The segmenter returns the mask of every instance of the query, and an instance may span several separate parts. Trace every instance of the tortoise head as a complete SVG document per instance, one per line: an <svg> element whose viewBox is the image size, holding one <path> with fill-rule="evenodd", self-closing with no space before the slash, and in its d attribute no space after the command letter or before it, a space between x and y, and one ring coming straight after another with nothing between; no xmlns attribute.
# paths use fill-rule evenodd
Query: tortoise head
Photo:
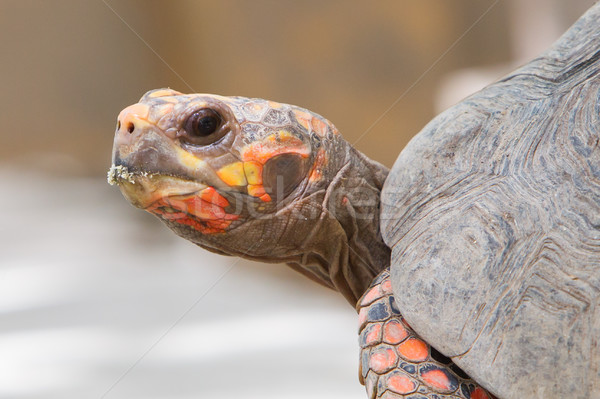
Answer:
<svg viewBox="0 0 600 399"><path fill-rule="evenodd" d="M302 199L325 187L323 174L329 163L322 142L332 142L337 134L335 127L325 119L309 111L296 107L264 100L201 94L185 95L173 90L162 89L147 92L139 102L124 109L118 117L109 182L118 184L123 194L132 204L157 216L179 234L196 243L227 254L264 257L265 253L274 256L275 245L285 234L286 224L281 220L319 218L320 212L314 205L303 210Z"/></svg>
<svg viewBox="0 0 600 399"><path fill-rule="evenodd" d="M124 195L132 204L157 216L179 235L211 251L265 261L301 265L300 271L329 286L336 286L329 275L330 262L327 258L341 258L339 245L332 242L347 242L346 233L335 210L343 210L341 218L353 226L358 225L348 216L349 196L346 185L331 182L347 182L359 163L356 151L344 141L330 122L318 115L302 108L264 100L203 94L183 94L167 88L147 92L139 102L124 109L119 115L114 142L112 165L108 175L109 183L118 185ZM383 170L374 189L354 186L355 193L372 193L367 223L372 224L372 213L378 212L380 191L387 169Z"/></svg>

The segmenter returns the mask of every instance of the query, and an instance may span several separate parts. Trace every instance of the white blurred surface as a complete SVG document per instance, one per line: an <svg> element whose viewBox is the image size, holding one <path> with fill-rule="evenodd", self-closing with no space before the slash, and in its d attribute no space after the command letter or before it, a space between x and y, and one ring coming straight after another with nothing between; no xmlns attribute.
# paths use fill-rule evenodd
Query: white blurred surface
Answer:
<svg viewBox="0 0 600 399"><path fill-rule="evenodd" d="M3 216L0 235L0 398L165 398L176 399L199 398L365 398L364 389L357 381L358 355L355 312L340 296L298 276L284 265L262 265L211 254L175 236L151 216L130 206L115 188L109 187L102 179L52 178L15 169L3 169L0 174L3 190L0 200Z"/></svg>

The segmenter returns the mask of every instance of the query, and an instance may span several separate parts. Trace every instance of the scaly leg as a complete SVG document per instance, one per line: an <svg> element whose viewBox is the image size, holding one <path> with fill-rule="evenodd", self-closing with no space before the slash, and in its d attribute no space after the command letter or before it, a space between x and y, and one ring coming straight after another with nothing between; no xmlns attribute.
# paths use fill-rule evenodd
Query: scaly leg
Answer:
<svg viewBox="0 0 600 399"><path fill-rule="evenodd" d="M495 398L472 380L448 358L443 355L419 338L402 317L394 301L388 268L375 278L370 287L358 302L357 307L359 314L359 339L361 348L359 377L362 384L366 386L369 399L397 399L401 398L420 399L490 399Z"/></svg>

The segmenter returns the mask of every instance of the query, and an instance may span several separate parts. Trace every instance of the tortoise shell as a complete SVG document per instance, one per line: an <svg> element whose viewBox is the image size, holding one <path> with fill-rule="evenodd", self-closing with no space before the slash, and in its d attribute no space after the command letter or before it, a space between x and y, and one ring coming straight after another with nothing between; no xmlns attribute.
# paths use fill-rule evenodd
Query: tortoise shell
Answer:
<svg viewBox="0 0 600 399"><path fill-rule="evenodd" d="M434 118L402 151L385 184L382 196L382 234L392 250L392 283L400 309L411 326L430 343L488 389L502 397L600 397L600 241L600 4L596 4L542 56Z"/></svg>

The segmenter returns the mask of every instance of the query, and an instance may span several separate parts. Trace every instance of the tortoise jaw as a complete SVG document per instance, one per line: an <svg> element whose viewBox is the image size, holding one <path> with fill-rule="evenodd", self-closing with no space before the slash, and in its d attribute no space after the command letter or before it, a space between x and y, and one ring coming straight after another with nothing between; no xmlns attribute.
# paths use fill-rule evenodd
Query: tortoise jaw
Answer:
<svg viewBox="0 0 600 399"><path fill-rule="evenodd" d="M208 186L199 182L187 180L178 177L143 171L130 170L127 166L112 164L107 174L107 180L110 185L117 185L124 196L133 205L142 209L147 209L160 199L168 197L179 196L188 196L205 190Z"/></svg>
<svg viewBox="0 0 600 399"><path fill-rule="evenodd" d="M112 185L118 185L122 193L131 204L157 216L165 221L188 226L197 231L204 234L216 234L225 232L232 222L238 219L240 215L228 213L229 201L211 186L179 177L147 172L130 171L126 166L113 164L108 172L108 182Z"/></svg>

